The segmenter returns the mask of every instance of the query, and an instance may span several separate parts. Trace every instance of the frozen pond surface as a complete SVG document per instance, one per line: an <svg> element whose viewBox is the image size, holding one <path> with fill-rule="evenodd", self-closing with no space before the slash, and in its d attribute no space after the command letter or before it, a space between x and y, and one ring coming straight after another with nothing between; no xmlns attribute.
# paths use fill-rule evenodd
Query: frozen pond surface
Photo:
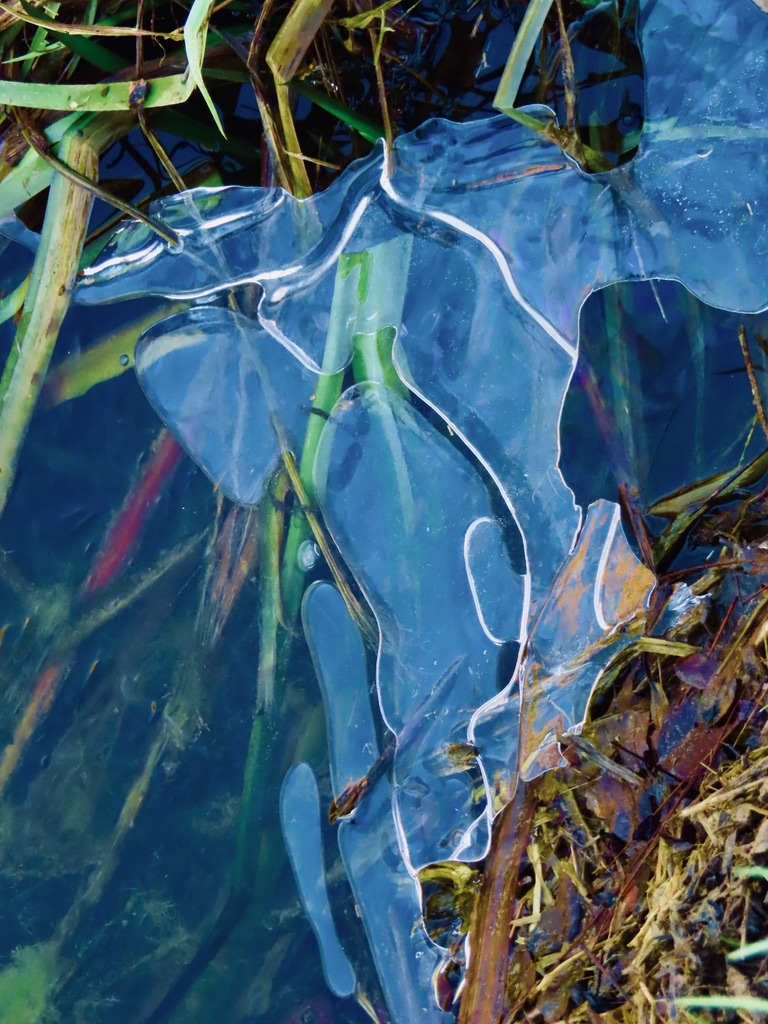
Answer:
<svg viewBox="0 0 768 1024"><path fill-rule="evenodd" d="M315 583L303 597L301 620L324 699L334 797L375 768L356 808L338 827L339 847L391 1016L397 1024L450 1019L433 994L433 977L445 953L422 928L418 871L435 861L480 859L487 850L493 813L507 800L519 773L529 779L558 763L557 735L582 726L591 695L607 662L645 628L644 611L653 580L624 535L617 499L620 485L645 511L676 486L727 470L761 450L739 336L746 340L763 390L768 322L767 150L768 19L751 0L641 2L640 36L646 71L645 123L639 153L630 163L607 173L587 175L553 145L503 116L465 124L434 121L397 141L389 161L381 148L348 169L327 192L300 203L278 189L229 188L188 192L159 203L153 211L181 237L173 249L138 224L122 230L76 293L82 306L147 297L194 300L195 306L152 325L137 346L136 367L147 396L189 453L225 495L246 506L261 502L283 452L295 453L336 547L375 617L378 635L372 693L365 640L332 583ZM283 787L282 828L331 991L346 998L355 988L354 954L338 936L324 873L317 781L308 764L291 767ZM498 666L510 651L518 658L500 680ZM247 301L254 283L261 289L257 311Z"/></svg>

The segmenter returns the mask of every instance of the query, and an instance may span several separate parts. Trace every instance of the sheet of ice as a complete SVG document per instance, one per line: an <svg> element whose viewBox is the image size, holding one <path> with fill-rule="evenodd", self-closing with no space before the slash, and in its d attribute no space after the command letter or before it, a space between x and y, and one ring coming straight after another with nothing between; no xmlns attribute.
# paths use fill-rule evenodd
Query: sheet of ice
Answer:
<svg viewBox="0 0 768 1024"><path fill-rule="evenodd" d="M756 115L765 108L768 55L768 18L752 3L742 0L713 4L682 0L640 3L640 35L647 70L645 127L639 155L628 165L606 174L587 176L552 145L502 116L461 126L435 121L396 141L393 174L387 177L380 149L348 170L327 193L300 203L275 190L200 190L162 202L155 211L183 235L181 251L170 249L140 226L126 229L80 288L80 302L153 292L210 295L247 280L259 282L266 292L259 316L265 328L313 367L320 368L332 300L334 269L340 253L360 252L404 232L414 237L409 265L400 267L407 297L402 321L389 324L397 331L396 356L404 379L446 419L485 464L517 519L527 545L530 615L545 596L579 529L580 513L560 473L558 433L559 413L575 360L580 306L593 289L622 280L677 278L707 302L735 310L756 310L768 306L768 247L762 207L766 201L764 166L768 132ZM403 291L403 280L391 282L392 294Z"/></svg>
<svg viewBox="0 0 768 1024"><path fill-rule="evenodd" d="M488 836L481 779L452 761L451 746L466 743L468 725L474 711L494 696L498 647L483 630L465 567L466 535L489 518L490 508L486 487L459 452L406 401L384 386L367 382L343 393L324 430L315 467L315 490L326 524L373 610L381 629L376 684L384 721L399 741L394 763L395 801L412 868L454 856L471 859L484 854ZM508 576L504 586L511 615L516 605L519 616L507 628L519 632L522 607L518 578Z"/></svg>
<svg viewBox="0 0 768 1024"><path fill-rule="evenodd" d="M451 1018L439 1010L432 995L432 976L440 961L441 951L428 939L423 926L419 887L407 868L401 852L393 808L391 784L383 775L362 799L353 816L339 824L340 849L394 1024L443 1024ZM334 794L338 796L347 784L364 776L378 758L379 750L368 692L366 658L362 640L337 590L329 584L314 584L305 595L302 611L303 624L322 691L330 743L331 773Z"/></svg>
<svg viewBox="0 0 768 1024"><path fill-rule="evenodd" d="M306 426L307 411L318 378L252 320L223 307L199 307L161 321L143 335L136 349L135 364L145 390L162 419L171 425L185 448L224 494L236 501L252 504L260 501L268 475L274 469L281 450L297 450Z"/></svg>
<svg viewBox="0 0 768 1024"><path fill-rule="evenodd" d="M389 206L376 204L380 157L358 161L345 172L343 189L334 188L302 202L277 189L229 187L195 189L164 199L160 216L179 237L179 245L169 246L150 230L119 232L96 266L84 270L77 301L85 304L148 295L190 299L213 296L242 284L257 282L264 291L258 310L259 321L311 368L331 373L343 367L351 351L340 352L340 362L329 366L326 338L332 311L334 279L340 254L351 251L358 252L400 234Z"/></svg>
<svg viewBox="0 0 768 1024"><path fill-rule="evenodd" d="M497 643L516 642L520 640L524 618L525 578L513 566L504 532L496 519L483 518L475 521L466 533L464 554L467 574L481 625L489 639Z"/></svg>
<svg viewBox="0 0 768 1024"><path fill-rule="evenodd" d="M139 373L165 418L209 474L237 500L253 502L281 444L297 445L310 370L337 370L349 364L355 334L389 328L401 380L442 418L451 443L401 397L361 380L341 398L324 433L316 477L324 514L348 564L372 605L382 631L376 682L382 715L398 741L392 781L381 778L340 833L344 856L390 1005L397 1020L437 1019L425 1000L430 949L419 927L412 867L428 860L483 852L486 814L473 803L472 777L451 761L448 745L473 740L481 748L482 792L503 800L517 769L519 731L523 769L529 778L557 760L556 734L580 728L600 672L631 631L649 582L621 535L615 504L593 504L585 521L561 466L563 403L576 365L582 304L599 289L649 280L658 315L649 329L662 362L673 354L681 334L664 309L665 281L678 281L703 303L745 315L768 308L767 158L768 18L751 0L640 0L640 37L646 68L646 121L636 159L610 173L587 176L556 148L503 116L463 125L435 121L396 141L389 174L380 148L345 172L328 192L300 203L276 190L199 190L162 202L153 210L179 232L183 246L172 250L138 225L123 230L77 292L84 304L150 294L206 297L213 305L160 325L140 353ZM456 450L463 443L482 465L520 528L526 563L522 595L508 572L510 619L495 626L499 605L478 587L480 552L471 538L492 515L483 484ZM366 734L366 681L343 671L343 645L325 645L309 624L320 679L358 679L339 688L324 682L334 759L345 744L342 713L358 722L350 743ZM735 439L700 432L690 479L729 467ZM380 307L354 310L354 292L367 291L363 261L341 259L375 251L390 256L376 286ZM495 694L495 637L522 640L519 668L503 695ZM264 289L256 324L223 310L232 288L251 281ZM611 434L612 458L642 479L633 454L637 426L628 421ZM692 359L699 373L701 351L721 343L717 317L705 314ZM339 773L356 773L364 759L359 751ZM354 266L343 302L340 266ZM227 385L206 382L215 362ZM620 376L610 356L596 370ZM658 406L673 418L674 393ZM210 323L214 342L201 340Z"/></svg>
<svg viewBox="0 0 768 1024"><path fill-rule="evenodd" d="M320 799L316 780L311 767L303 762L293 766L283 780L280 799L281 827L303 906L314 931L319 945L324 975L329 989L342 999L349 996L355 991L356 981L354 970L339 940L334 923L325 882L324 860L322 846Z"/></svg>

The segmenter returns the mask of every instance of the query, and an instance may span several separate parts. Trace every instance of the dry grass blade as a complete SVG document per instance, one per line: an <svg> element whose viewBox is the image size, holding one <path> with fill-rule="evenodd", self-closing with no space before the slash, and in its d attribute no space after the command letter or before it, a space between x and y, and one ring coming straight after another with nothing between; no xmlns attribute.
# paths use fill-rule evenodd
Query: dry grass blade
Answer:
<svg viewBox="0 0 768 1024"><path fill-rule="evenodd" d="M750 353L744 325L743 324L738 327L738 336L743 355L751 389L757 417L767 441L768 439L768 421L762 400L756 376L754 365Z"/></svg>
<svg viewBox="0 0 768 1024"><path fill-rule="evenodd" d="M0 386L3 402L0 412L0 515L5 507L15 475L19 452L39 394L63 317L68 307L86 233L92 194L67 178L60 176L55 179L48 202L42 236L14 344ZM98 164L95 152L85 139L74 134L66 140L63 157L76 172L90 178L97 176Z"/></svg>
<svg viewBox="0 0 768 1024"><path fill-rule="evenodd" d="M294 76L314 39L316 34L330 11L333 0L295 0L288 15L283 21L268 51L267 62L278 84L287 84Z"/></svg>
<svg viewBox="0 0 768 1024"><path fill-rule="evenodd" d="M506 1024L536 1019L568 1020L570 1024L590 1024L597 1018L639 1024L673 1021L685 1006L739 1011L746 1020L768 995L763 973L768 951L762 860L768 848L768 801L764 674L767 667L762 615L749 598L762 593L766 565L734 564L727 552L695 589L710 614L694 604L667 638L647 638L613 686L612 700L579 737L562 737L567 765L544 780L534 813L535 841L510 872L518 879L510 913L514 918ZM697 651L683 660L650 661L641 649L661 653ZM497 1020L495 1007L487 1006L485 1020ZM477 1021L468 1007L464 1020Z"/></svg>
<svg viewBox="0 0 768 1024"><path fill-rule="evenodd" d="M63 35L135 38L138 35L171 41L182 41L184 32L177 30L170 32L157 32L126 26L94 25L64 24L49 18L40 17L30 13L25 9L26 5L17 6L0 2L0 9L10 17L11 23L16 20L47 29L55 28L57 32Z"/></svg>

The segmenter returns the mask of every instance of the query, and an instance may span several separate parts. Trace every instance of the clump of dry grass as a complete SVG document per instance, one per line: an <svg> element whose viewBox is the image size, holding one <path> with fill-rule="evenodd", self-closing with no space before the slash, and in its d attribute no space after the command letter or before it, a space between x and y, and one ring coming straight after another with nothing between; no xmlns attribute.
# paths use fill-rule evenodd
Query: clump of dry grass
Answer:
<svg viewBox="0 0 768 1024"><path fill-rule="evenodd" d="M682 660L639 654L601 696L582 736L562 738L567 766L537 780L531 835L521 864L512 914L506 1024L518 1021L631 1024L714 1019L677 1003L682 996L730 997L745 1008L715 1010L717 1021L755 1020L746 1000L768 998L768 955L732 960L729 953L768 935L768 881L753 869L768 866L768 716L765 709L768 617L768 558L759 542L759 500L741 501L740 534L753 542L740 545L733 535L714 566L689 578L688 609L665 636L695 644L701 652ZM427 915L439 907L445 933L448 902L454 906L453 929L462 932L468 919L467 896L477 889L477 875L442 902L432 890ZM735 506L708 519L708 531L722 537L722 525L733 522ZM674 588L661 578L656 594L670 599Z"/></svg>

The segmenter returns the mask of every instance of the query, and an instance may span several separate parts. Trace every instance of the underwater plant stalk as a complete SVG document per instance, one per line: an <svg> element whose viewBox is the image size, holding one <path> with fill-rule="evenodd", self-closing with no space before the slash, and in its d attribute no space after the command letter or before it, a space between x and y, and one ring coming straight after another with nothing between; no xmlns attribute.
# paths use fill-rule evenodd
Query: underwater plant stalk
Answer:
<svg viewBox="0 0 768 1024"><path fill-rule="evenodd" d="M393 334L391 326L372 332L366 329L385 308L392 316L393 322L399 323L404 300L412 240L397 238L360 253L341 255L339 259L323 360L323 372L318 378L312 409L316 411L309 415L298 473L309 506L315 503L315 492L313 476L317 451L328 416L341 394L345 370L335 370L346 362L350 339L353 339L352 372L357 383L369 380L382 382L407 397L407 390L397 376L391 357ZM304 588L304 577L297 567L299 545L311 535L305 516L293 516L288 531L282 565L283 601L286 625L296 621ZM359 617L350 609L357 622Z"/></svg>

